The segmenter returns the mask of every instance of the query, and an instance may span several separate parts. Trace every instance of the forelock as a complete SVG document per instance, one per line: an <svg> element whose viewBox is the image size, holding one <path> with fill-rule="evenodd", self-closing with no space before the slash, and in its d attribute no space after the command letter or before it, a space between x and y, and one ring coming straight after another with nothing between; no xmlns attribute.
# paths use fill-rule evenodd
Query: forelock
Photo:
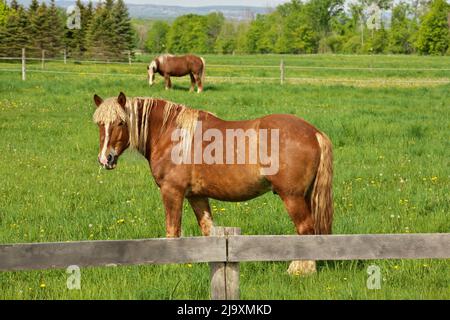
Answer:
<svg viewBox="0 0 450 320"><path fill-rule="evenodd" d="M117 98L109 98L104 100L102 104L98 107L94 113L93 117L93 121L98 124L109 124L115 122L116 120L127 121L127 115L124 109L120 105L117 100Z"/></svg>

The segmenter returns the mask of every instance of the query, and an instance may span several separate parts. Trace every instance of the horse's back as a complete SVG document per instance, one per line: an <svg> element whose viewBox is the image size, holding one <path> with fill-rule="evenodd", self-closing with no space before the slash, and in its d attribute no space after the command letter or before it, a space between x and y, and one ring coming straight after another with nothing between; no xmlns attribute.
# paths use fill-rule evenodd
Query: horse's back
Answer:
<svg viewBox="0 0 450 320"><path fill-rule="evenodd" d="M305 135L314 135L320 131L311 124L305 120L297 116L288 114L271 114L258 119L260 123L260 127L264 128L273 129L279 128L284 130L288 128L291 130L300 131Z"/></svg>

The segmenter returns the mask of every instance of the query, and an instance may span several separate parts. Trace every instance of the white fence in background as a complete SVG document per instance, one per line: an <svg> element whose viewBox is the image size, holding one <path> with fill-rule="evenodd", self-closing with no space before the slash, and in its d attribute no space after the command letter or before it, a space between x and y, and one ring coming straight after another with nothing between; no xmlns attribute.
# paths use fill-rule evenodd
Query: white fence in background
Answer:
<svg viewBox="0 0 450 320"><path fill-rule="evenodd" d="M207 74L207 80L211 82L260 82L264 81L286 83L329 83L356 84L361 83L370 84L399 85L406 84L415 85L450 84L450 76L446 76L442 78L431 79L411 78L402 79L382 78L367 78L367 79L334 77L336 78L324 77L286 77L286 70L306 70L353 71L386 72L384 71L410 72L449 72L450 68L413 68L371 67L327 66L288 66L282 58L279 65L260 65L222 64L207 64L207 69L210 70L263 69L273 70L279 69L279 77L269 76L211 76ZM22 80L26 80L26 76L28 72L37 73L62 74L70 75L107 76L120 76L133 77L145 79L146 73L124 73L92 72L78 71L52 70L46 69L46 62L61 62L65 64L91 64L114 65L146 65L149 63L132 60L131 51L126 53L127 61L91 60L81 60L67 57L66 49L62 50L63 57L46 57L45 50L41 51L40 57L26 57L26 48L22 48L22 52L21 56L0 56L0 61L17 62L19 68L6 68L0 67L0 72L21 72ZM40 62L40 69L35 62L32 69L27 66L27 61Z"/></svg>

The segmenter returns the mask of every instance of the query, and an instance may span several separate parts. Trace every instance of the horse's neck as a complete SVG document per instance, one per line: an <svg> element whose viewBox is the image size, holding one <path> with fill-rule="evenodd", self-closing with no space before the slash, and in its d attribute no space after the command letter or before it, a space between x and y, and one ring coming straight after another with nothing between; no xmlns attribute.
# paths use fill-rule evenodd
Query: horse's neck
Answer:
<svg viewBox="0 0 450 320"><path fill-rule="evenodd" d="M171 132L171 129L174 129L174 121L171 121L173 115L170 116L169 119L164 119L164 115L167 101L162 100L154 99L153 103L149 111L149 115L146 120L148 122L147 126L143 125L143 127L147 127L147 145L145 157L150 161L151 154L155 147L158 142L164 137L162 136L164 133ZM145 121L141 115L141 126L143 121ZM169 134L169 140L171 135ZM141 113L142 114L143 110L142 109Z"/></svg>

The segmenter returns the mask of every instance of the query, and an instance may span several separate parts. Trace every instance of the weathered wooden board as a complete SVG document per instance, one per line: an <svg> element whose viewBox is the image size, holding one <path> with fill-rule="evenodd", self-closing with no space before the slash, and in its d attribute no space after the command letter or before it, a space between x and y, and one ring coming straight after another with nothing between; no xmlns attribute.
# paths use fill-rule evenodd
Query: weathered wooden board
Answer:
<svg viewBox="0 0 450 320"><path fill-rule="evenodd" d="M16 244L0 245L0 270L64 268L70 265L87 266L97 266L131 264L152 264L202 262L277 261L302 260L340 260L363 259L410 259L433 258L450 258L450 233L443 234L400 234L301 236L262 236L196 237L173 239L157 239L47 243ZM233 265L227 266L233 270Z"/></svg>
<svg viewBox="0 0 450 320"><path fill-rule="evenodd" d="M226 238L210 237L185 237L187 238L168 239L164 238L156 239L128 240L98 241L18 244L0 245L0 270L16 270L33 269L64 268L70 265L90 266L148 264L182 263L197 262L226 261Z"/></svg>
<svg viewBox="0 0 450 320"><path fill-rule="evenodd" d="M228 238L228 261L234 262L241 261L278 261L301 260L341 260L364 259L410 259L433 258L450 258L450 233L441 234L384 234L362 235L326 235L296 236L236 236Z"/></svg>

